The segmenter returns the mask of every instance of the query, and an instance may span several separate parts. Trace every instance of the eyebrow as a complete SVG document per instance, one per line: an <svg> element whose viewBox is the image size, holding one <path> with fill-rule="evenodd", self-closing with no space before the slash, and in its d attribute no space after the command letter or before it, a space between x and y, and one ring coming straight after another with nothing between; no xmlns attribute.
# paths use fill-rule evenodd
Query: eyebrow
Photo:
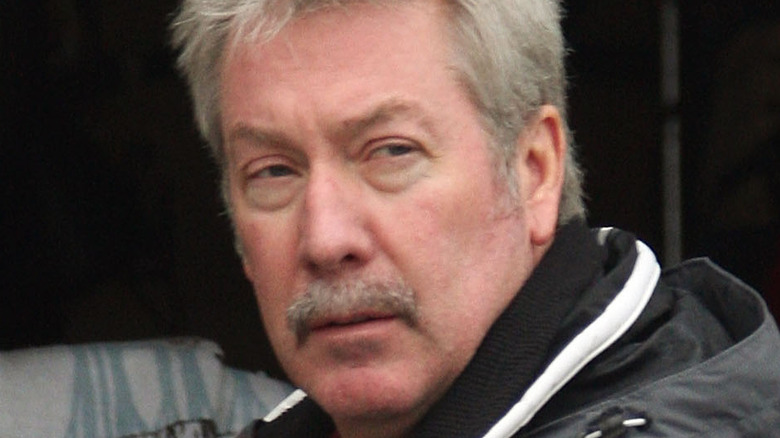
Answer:
<svg viewBox="0 0 780 438"><path fill-rule="evenodd" d="M258 143L267 144L287 144L292 142L281 132L269 131L240 122L231 129L226 137L226 144L230 144L238 139L248 139Z"/></svg>
<svg viewBox="0 0 780 438"><path fill-rule="evenodd" d="M339 136L344 136L349 139L353 139L373 127L398 119L418 119L422 125L430 130L431 123L424 114L420 106L415 103L399 99L390 99L379 104L365 115L341 121L338 131Z"/></svg>
<svg viewBox="0 0 780 438"><path fill-rule="evenodd" d="M353 140L373 127L399 119L413 119L418 120L420 124L430 132L433 131L431 122L424 114L422 109L418 104L397 98L393 98L382 102L367 112L367 114L349 118L341 121L337 121L334 126L327 128L326 135L332 138L344 139L349 141ZM263 128L252 126L241 122L232 127L226 137L226 143L229 144L238 139L249 139L258 144L277 145L291 145L296 142L283 132L273 129L268 130Z"/></svg>

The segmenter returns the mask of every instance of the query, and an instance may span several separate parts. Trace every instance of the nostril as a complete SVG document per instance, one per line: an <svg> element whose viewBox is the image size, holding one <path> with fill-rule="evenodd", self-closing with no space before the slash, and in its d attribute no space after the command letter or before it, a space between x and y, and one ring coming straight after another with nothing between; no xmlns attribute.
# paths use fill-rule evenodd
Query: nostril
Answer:
<svg viewBox="0 0 780 438"><path fill-rule="evenodd" d="M353 253L349 253L340 258L335 257L331 258L310 259L306 262L309 268L312 272L319 273L316 275L330 275L334 273L355 268L360 262L360 257Z"/></svg>

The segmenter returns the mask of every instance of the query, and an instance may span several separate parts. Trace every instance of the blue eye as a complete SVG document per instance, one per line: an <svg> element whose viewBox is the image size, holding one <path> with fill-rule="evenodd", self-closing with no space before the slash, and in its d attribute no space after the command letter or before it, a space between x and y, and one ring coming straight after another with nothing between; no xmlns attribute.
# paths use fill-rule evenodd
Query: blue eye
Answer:
<svg viewBox="0 0 780 438"><path fill-rule="evenodd" d="M415 148L412 146L404 144L387 144L387 145L376 148L372 153L373 156L377 156L396 157L405 155L413 152Z"/></svg>
<svg viewBox="0 0 780 438"><path fill-rule="evenodd" d="M293 175L294 173L290 167L282 165L272 165L261 170L258 174L259 177L268 178L275 178Z"/></svg>

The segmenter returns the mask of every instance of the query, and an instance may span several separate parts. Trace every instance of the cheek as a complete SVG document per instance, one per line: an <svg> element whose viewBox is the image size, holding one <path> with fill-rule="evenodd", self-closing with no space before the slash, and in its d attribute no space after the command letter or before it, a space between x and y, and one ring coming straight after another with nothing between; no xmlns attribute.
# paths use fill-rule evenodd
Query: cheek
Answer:
<svg viewBox="0 0 780 438"><path fill-rule="evenodd" d="M448 190L429 191L426 196L420 197L377 216L385 219L377 228L377 234L382 241L381 246L401 275L417 292L422 307L428 309L439 309L453 303L451 299L458 295L457 289L469 259L469 244L474 234L472 225L464 222L462 206Z"/></svg>
<svg viewBox="0 0 780 438"><path fill-rule="evenodd" d="M243 258L244 269L247 277L251 283L265 324L274 327L284 323L279 316L284 314L291 296L295 288L295 268L296 264L295 245L295 236L283 226L272 226L275 224L257 220L250 221L240 217L236 222L236 233L242 244L244 253Z"/></svg>
<svg viewBox="0 0 780 438"><path fill-rule="evenodd" d="M241 243L243 250L243 262L248 279L254 284L262 284L270 288L274 288L289 281L296 262L295 250L297 241L294 227L290 226L288 220L271 218L255 217L249 214L236 215L235 222L236 234Z"/></svg>
<svg viewBox="0 0 780 438"><path fill-rule="evenodd" d="M456 266L469 259L472 252L480 252L486 241L486 237L493 234L493 224L495 220L493 213L497 200L496 194L488 188L454 181L444 185L424 198L418 200L409 211L401 212L409 217L405 226L411 236L412 246L427 255L426 264L434 266Z"/></svg>
<svg viewBox="0 0 780 438"><path fill-rule="evenodd" d="M388 245L397 244L395 258L405 277L419 290L421 300L428 301L426 308L435 309L442 314L436 316L446 319L455 316L469 315L468 309L480 309L486 307L485 296L481 291L500 288L504 269L512 269L506 266L508 260L516 259L519 243L513 236L522 234L523 221L521 212L497 214L497 207L503 200L503 194L488 182L480 185L465 185L461 183L451 182L431 191L432 195L417 199L410 207L385 217L407 218L397 223L396 228L400 228L395 237L388 237Z"/></svg>

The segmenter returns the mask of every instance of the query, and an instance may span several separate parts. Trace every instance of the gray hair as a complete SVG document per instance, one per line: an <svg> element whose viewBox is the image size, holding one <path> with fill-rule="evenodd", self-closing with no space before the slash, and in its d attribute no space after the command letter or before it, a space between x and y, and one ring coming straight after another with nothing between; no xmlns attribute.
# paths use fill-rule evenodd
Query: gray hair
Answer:
<svg viewBox="0 0 780 438"><path fill-rule="evenodd" d="M510 170L517 138L543 104L556 105L566 121L566 82L564 60L566 51L560 23L561 13L560 0L442 0L451 19L452 56L461 81L483 117L483 123L491 135L501 162L500 173L514 187L515 174ZM360 0L183 0L172 26L174 47L180 51L178 65L189 85L199 130L209 144L216 159L224 170L219 108L219 85L222 59L230 45L244 37L270 39L292 19L320 8ZM585 215L582 186L582 173L577 162L575 149L570 144L565 161L565 178L559 212L559 225Z"/></svg>

